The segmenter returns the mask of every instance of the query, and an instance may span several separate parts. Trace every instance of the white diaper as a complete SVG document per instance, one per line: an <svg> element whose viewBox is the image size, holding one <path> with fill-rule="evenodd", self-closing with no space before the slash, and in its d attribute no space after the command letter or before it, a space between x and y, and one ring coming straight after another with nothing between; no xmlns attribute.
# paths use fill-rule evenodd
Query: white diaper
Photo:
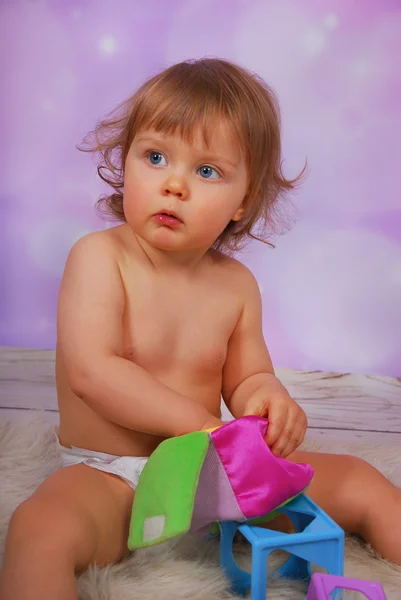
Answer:
<svg viewBox="0 0 401 600"><path fill-rule="evenodd" d="M108 454L84 449L73 446L69 448L62 445L58 442L63 467L80 464L83 464L102 471L116 475L125 481L133 490L137 487L140 475L149 457L117 456Z"/></svg>

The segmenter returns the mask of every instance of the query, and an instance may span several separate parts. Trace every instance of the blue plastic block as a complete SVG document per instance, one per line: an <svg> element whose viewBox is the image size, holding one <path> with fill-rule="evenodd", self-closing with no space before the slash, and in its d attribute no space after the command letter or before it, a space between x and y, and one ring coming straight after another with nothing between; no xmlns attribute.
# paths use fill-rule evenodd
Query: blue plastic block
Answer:
<svg viewBox="0 0 401 600"><path fill-rule="evenodd" d="M302 579L309 583L311 576L310 562L326 569L330 575L343 575L344 549L344 531L305 494L301 494L286 505L279 509L280 513L287 515L293 522L296 532L290 534L273 531L249 523L227 522L220 523L221 536L220 543L220 564L230 581L234 592L245 595L251 587L251 600L265 600L267 583L267 560L270 553L279 548L288 552L290 556L283 565L271 575L289 579ZM234 534L238 529L250 543L252 550L252 567L251 574L238 567L234 559L232 550Z"/></svg>

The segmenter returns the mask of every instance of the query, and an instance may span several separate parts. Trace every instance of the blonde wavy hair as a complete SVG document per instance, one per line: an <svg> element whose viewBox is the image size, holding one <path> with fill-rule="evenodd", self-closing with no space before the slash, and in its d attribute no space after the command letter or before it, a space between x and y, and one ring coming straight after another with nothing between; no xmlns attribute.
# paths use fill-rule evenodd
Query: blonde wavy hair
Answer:
<svg viewBox="0 0 401 600"><path fill-rule="evenodd" d="M249 183L245 203L245 214L240 221L231 221L216 240L212 247L216 250L230 254L243 248L251 238L273 245L266 239L275 227L279 199L298 184L305 171L305 167L295 179L285 179L282 169L280 122L280 113L276 96L270 87L256 75L228 61L214 58L206 58L198 60L190 60L173 65L145 82L136 92L95 125L95 129L87 134L78 149L85 152L93 152L101 156L97 169L100 178L114 189L112 193L102 195L97 202L98 210L109 219L121 222L126 222L123 208L124 168L126 157L133 140L140 131L150 129L167 134L179 133L185 141L191 142L196 127L200 126L207 145L213 133L212 128L215 117L223 119L233 127L246 160Z"/></svg>

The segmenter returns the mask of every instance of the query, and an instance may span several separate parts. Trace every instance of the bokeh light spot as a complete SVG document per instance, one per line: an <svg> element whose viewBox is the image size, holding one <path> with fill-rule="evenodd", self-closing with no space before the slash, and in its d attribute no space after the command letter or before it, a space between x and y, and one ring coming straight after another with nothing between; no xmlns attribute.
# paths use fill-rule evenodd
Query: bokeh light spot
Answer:
<svg viewBox="0 0 401 600"><path fill-rule="evenodd" d="M323 22L327 29L332 30L333 30L338 27L339 23L339 19L337 15L333 13L329 13L331 14L326 15Z"/></svg>
<svg viewBox="0 0 401 600"><path fill-rule="evenodd" d="M324 50L326 42L324 33L317 28L312 28L303 34L301 39L301 43L302 47L307 55L311 56L319 54Z"/></svg>
<svg viewBox="0 0 401 600"><path fill-rule="evenodd" d="M114 37L112 36L105 36L99 40L99 50L105 55L114 55L117 49L117 43Z"/></svg>

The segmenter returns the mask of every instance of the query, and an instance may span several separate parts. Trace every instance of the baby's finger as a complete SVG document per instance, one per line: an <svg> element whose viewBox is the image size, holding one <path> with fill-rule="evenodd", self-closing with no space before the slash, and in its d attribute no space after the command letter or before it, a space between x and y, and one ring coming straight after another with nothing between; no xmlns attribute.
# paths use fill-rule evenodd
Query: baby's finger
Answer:
<svg viewBox="0 0 401 600"><path fill-rule="evenodd" d="M271 450L274 455L282 457L284 452L290 443L292 433L290 429L288 429L286 425L281 432L276 442L272 445Z"/></svg>
<svg viewBox="0 0 401 600"><path fill-rule="evenodd" d="M280 436L283 429L286 423L287 415L287 409L283 409L279 407L274 407L274 405L268 412L268 419L269 423L265 440L268 446L271 447L274 445Z"/></svg>
<svg viewBox="0 0 401 600"><path fill-rule="evenodd" d="M297 431L296 435L298 442L297 447L302 444L305 438L306 433L307 429L307 422L306 415L305 417L297 426Z"/></svg>
<svg viewBox="0 0 401 600"><path fill-rule="evenodd" d="M280 456L284 458L288 457L291 454L295 451L304 440L306 428L303 420L296 423L294 427L291 435L286 445L281 451Z"/></svg>
<svg viewBox="0 0 401 600"><path fill-rule="evenodd" d="M301 435L294 432L292 436L290 438L287 443L281 450L279 456L283 457L281 458L286 458L294 452L300 444L301 442Z"/></svg>
<svg viewBox="0 0 401 600"><path fill-rule="evenodd" d="M296 442L296 436L300 436L300 423L298 423L298 412L290 409L287 414L287 418L285 426L281 432L279 437L273 445L272 450L275 455L285 457L295 448Z"/></svg>

